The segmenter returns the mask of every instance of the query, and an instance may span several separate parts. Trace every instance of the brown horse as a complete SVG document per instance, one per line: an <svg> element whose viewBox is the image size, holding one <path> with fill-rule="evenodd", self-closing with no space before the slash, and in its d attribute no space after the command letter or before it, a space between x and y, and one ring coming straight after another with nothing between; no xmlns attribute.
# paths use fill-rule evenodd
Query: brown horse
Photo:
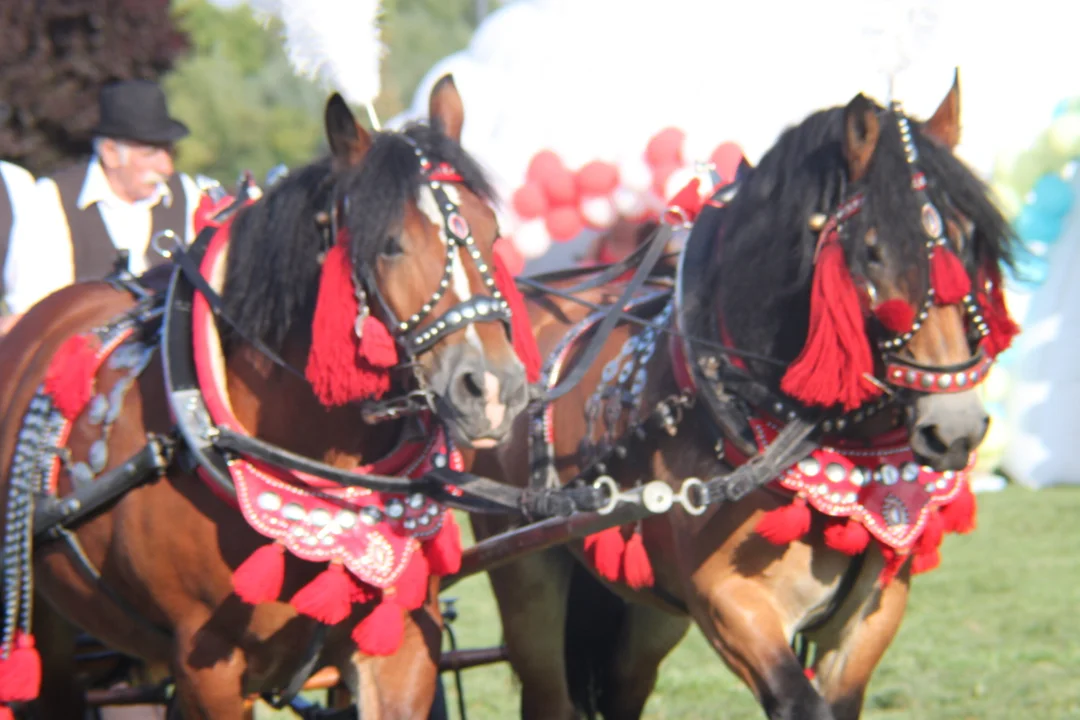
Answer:
<svg viewBox="0 0 1080 720"><path fill-rule="evenodd" d="M234 426L267 443L345 471L368 466L408 445L424 446L429 437L416 437L418 417L427 417L460 447L490 447L504 439L526 400L526 376L510 342L493 247L498 232L488 183L458 143L463 121L462 101L449 75L436 85L430 97L430 124L369 136L337 94L326 105L325 121L331 156L291 173L260 200L239 212L208 280L221 294L221 343L212 320L207 326L209 366ZM363 718L427 718L434 692L442 629L432 577L421 570L419 593L399 630L400 650L387 656L363 656L348 631L379 606L372 592L347 595L348 621L326 626L322 643L314 643L320 624L285 602L316 576L320 567L288 554L274 601L251 605L234 594L234 570L266 541L188 465L174 464L74 530L74 537L100 578L91 581L63 541L34 548L34 631L43 666L42 688L32 711L41 718L82 718L82 688L74 686L72 663L75 627L175 677L178 712L184 718L239 718L247 695L286 688L313 653L311 668L337 666ZM74 414L56 490L61 497L136 453L152 434L167 436L173 426L150 313L135 319L135 334L89 380L99 393ZM19 466L12 456L26 417L56 353L74 336L106 325L137 307L154 307L113 283L72 285L41 301L0 344L0 468L6 493ZM333 530L362 525L371 516L343 508ZM341 296L330 294L332 260L344 274ZM13 528L7 526L5 570L15 569ZM319 328L320 317L344 324L340 337ZM321 361L325 363L317 387L305 379ZM367 393L348 394L351 371ZM382 509L391 518L403 505L388 499ZM333 373L333 356L340 349L345 359ZM326 527L313 511L307 522ZM348 581L348 593L362 588Z"/></svg>
<svg viewBox="0 0 1080 720"><path fill-rule="evenodd" d="M731 670L753 691L768 718L858 718L868 681L902 620L912 572L933 568L943 531L971 529L974 506L962 474L986 430L987 416L971 388L1015 331L1000 293L1000 268L1010 260L1011 232L979 181L951 152L959 137L959 93L956 85L930 120L917 124L896 107L881 108L859 94L848 106L819 111L788 131L738 185L721 190L696 222L682 256L676 291L643 298L639 309L653 327L621 326L577 388L517 427L513 442L479 457L474 471L533 486L610 476L624 489L658 477L671 485L680 506L630 527L490 570L513 668L520 678L522 717L549 719L599 713L609 719L639 717L657 679L658 666L694 621ZM549 386L574 365L575 339L596 323L573 303L537 296L529 302ZM764 464L774 433L803 423L814 429L808 449L763 476L744 495L720 478L751 455ZM478 538L502 531L502 521L473 517ZM618 286L596 291L593 302L618 296Z"/></svg>

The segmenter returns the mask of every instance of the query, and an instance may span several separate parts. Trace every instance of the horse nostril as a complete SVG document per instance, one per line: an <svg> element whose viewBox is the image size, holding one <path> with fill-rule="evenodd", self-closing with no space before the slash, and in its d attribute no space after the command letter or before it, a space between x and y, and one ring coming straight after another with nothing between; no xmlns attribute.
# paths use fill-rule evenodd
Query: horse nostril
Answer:
<svg viewBox="0 0 1080 720"><path fill-rule="evenodd" d="M484 398L484 392L483 387L477 380L473 373L467 372L462 374L462 383L466 391L475 398L480 399Z"/></svg>
<svg viewBox="0 0 1080 720"><path fill-rule="evenodd" d="M940 438L937 424L922 426L918 431L924 442L927 450L934 454L943 454L947 452L949 448L947 444Z"/></svg>

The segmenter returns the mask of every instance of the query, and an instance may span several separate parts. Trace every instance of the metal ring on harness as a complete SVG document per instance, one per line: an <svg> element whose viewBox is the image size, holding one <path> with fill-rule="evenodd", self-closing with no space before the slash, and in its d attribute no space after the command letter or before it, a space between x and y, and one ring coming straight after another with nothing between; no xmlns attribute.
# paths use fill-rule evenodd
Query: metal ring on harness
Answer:
<svg viewBox="0 0 1080 720"><path fill-rule="evenodd" d="M170 229L164 229L155 234L151 239L151 246L162 258L169 259L173 258L173 249L181 246L181 241L175 232ZM170 248L162 247L161 242L162 238L171 240L172 244Z"/></svg>
<svg viewBox="0 0 1080 720"><path fill-rule="evenodd" d="M684 480L678 494L674 496L673 500L679 503L688 514L695 516L699 516L703 514L708 506L705 500L705 487L703 482L697 477L692 477ZM699 502L695 504L691 496L692 492L696 492Z"/></svg>
<svg viewBox="0 0 1080 720"><path fill-rule="evenodd" d="M615 509L619 502L621 493L619 488L612 477L607 475L599 476L594 482L592 486L596 489L602 491L606 490L608 499L604 505L595 511L601 515L606 515L610 513Z"/></svg>

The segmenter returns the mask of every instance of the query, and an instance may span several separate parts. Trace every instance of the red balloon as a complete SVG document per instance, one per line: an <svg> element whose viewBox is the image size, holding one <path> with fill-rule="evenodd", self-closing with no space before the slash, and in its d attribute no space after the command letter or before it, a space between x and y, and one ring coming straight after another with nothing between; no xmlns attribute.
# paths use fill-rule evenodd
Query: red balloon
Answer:
<svg viewBox="0 0 1080 720"><path fill-rule="evenodd" d="M616 166L602 161L591 161L578 170L576 174L577 186L584 196L601 196L610 193L619 185L619 173Z"/></svg>
<svg viewBox="0 0 1080 720"><path fill-rule="evenodd" d="M744 154L739 145L733 142L725 142L718 146L713 152L710 159L714 165L717 172L723 182L732 182L735 178L736 172L742 159Z"/></svg>
<svg viewBox="0 0 1080 720"><path fill-rule="evenodd" d="M571 204L577 205L578 191L574 176L569 170L562 168L557 171L551 171L541 182L551 207Z"/></svg>
<svg viewBox="0 0 1080 720"><path fill-rule="evenodd" d="M655 168L653 178L654 178L652 188L655 194L666 201L666 184L671 175L682 166L681 163L673 162L669 162Z"/></svg>
<svg viewBox="0 0 1080 720"><path fill-rule="evenodd" d="M524 269L525 263L525 259L520 253L514 245L511 238L504 237L494 244L494 252L501 258L511 275L516 276L520 275Z"/></svg>
<svg viewBox="0 0 1080 720"><path fill-rule="evenodd" d="M541 150L533 156L528 167L526 175L527 180L542 184L544 179L553 173L567 172L565 166L560 158L553 151L547 150Z"/></svg>
<svg viewBox="0 0 1080 720"><path fill-rule="evenodd" d="M682 147L685 137L684 131L674 127L669 127L660 131L649 140L645 153L646 162L654 168L667 164L675 164L679 165L683 164Z"/></svg>
<svg viewBox="0 0 1080 720"><path fill-rule="evenodd" d="M556 207L548 212L545 218L545 224L553 240L560 242L564 242L574 238L584 229L584 222L577 205Z"/></svg>
<svg viewBox="0 0 1080 720"><path fill-rule="evenodd" d="M526 182L526 184L517 189L512 196L512 206L519 216L525 219L533 219L544 215L548 208L548 201L544 191L538 183L532 182Z"/></svg>

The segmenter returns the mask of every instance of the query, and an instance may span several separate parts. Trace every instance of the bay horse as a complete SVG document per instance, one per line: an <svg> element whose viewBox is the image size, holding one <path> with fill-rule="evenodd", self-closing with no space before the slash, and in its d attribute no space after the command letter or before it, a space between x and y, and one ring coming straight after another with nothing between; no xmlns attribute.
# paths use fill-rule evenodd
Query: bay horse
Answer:
<svg viewBox="0 0 1080 720"><path fill-rule="evenodd" d="M300 466L406 477L424 464L452 463L458 448L491 447L503 440L527 398L526 374L510 340L504 269L492 251L498 232L489 182L459 144L464 107L449 75L430 94L430 121L395 132L367 133L336 93L325 106L329 155L291 173L260 199L215 225L188 250L174 249L173 293L182 279L199 293L163 306L151 277L79 284L58 291L30 310L0 344L0 475L9 498L5 526L5 647L0 669L0 701L32 701L17 685L35 672L25 653L40 653L42 691L28 709L37 718L82 718L84 690L74 685L75 627L175 678L175 705L183 718L239 718L246 696L284 689L322 665L336 666L363 718L426 718L434 697L441 637L435 574L452 566L461 546L451 516L419 495L398 496L330 484L297 485L305 476L233 451L221 466L234 495L215 485L192 445L227 434L278 449L266 457L307 458ZM183 416L202 433L171 461L150 463L150 478L54 541L34 548L31 562L24 515L27 464L50 468L34 491L37 503L98 483L156 437L164 447ZM177 333L172 317L186 317L193 330L176 343L179 355L161 358L157 336ZM31 448L24 440L55 420L66 436ZM190 371L175 359L193 356L198 383L177 390L176 375ZM211 417L188 417L181 395L205 403ZM205 289L184 270L185 257L204 281Z"/></svg>
<svg viewBox="0 0 1080 720"><path fill-rule="evenodd" d="M757 166L712 197L690 229L674 291L654 287L631 303L645 323L623 322L575 389L519 419L511 443L478 456L474 471L506 481L539 486L615 480L622 493L656 478L670 483L674 504L669 512L490 570L512 668L521 681L521 717L548 720L600 714L609 720L640 717L664 659L694 622L725 663L749 687L770 719L859 717L868 681L902 621L912 573L934 568L943 532L973 529L975 504L965 477L989 420L973 388L1015 333L1001 291L1001 270L1010 263L1015 238L981 182L952 152L960 137L959 86L956 82L936 112L924 123L908 118L898 104L882 107L860 94L845 106L818 111L783 133ZM605 314L541 293L526 294L545 367L540 381L550 387L573 368L578 346ZM776 434L799 427L812 429L798 455L771 469ZM504 530L502 519L473 516L478 539ZM620 295L619 285L592 291L593 307ZM737 468L756 480L740 489L726 476Z"/></svg>

